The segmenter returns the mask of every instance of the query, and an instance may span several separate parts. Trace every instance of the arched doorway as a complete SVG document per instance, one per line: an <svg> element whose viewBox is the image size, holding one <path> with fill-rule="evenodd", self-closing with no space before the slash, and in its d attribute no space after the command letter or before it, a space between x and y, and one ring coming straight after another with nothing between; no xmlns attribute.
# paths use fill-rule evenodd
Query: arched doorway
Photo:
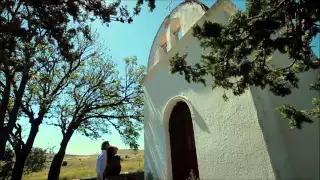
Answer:
<svg viewBox="0 0 320 180"><path fill-rule="evenodd" d="M171 153L172 175L173 180L184 180L189 177L192 169L195 176L199 179L199 174L198 167L196 151L194 135L193 126L191 115L189 108L187 104L183 102L178 102L174 107L171 113L169 121L169 127L170 141Z"/></svg>

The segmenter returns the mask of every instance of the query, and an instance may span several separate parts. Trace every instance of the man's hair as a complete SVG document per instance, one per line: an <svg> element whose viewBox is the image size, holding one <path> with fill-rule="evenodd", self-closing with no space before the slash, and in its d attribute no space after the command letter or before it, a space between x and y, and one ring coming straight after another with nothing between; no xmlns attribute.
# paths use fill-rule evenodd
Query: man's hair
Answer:
<svg viewBox="0 0 320 180"><path fill-rule="evenodd" d="M104 148L106 145L110 145L108 141L104 141L101 146L101 150L104 150Z"/></svg>

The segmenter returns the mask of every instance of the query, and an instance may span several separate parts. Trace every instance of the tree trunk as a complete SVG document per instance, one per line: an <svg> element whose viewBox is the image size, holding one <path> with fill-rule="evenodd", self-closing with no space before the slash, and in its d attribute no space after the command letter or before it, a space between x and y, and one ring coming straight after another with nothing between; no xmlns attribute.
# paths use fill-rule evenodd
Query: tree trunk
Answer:
<svg viewBox="0 0 320 180"><path fill-rule="evenodd" d="M11 112L9 118L8 122L7 127L1 129L0 136L0 159L3 159L3 155L5 151L6 145L9 138L9 134L13 131L14 127L15 127L18 116L18 112L22 104L22 99L28 79L29 79L28 74L23 74L22 79L21 79L19 88L16 95L15 94L15 99L13 107Z"/></svg>
<svg viewBox="0 0 320 180"><path fill-rule="evenodd" d="M65 153L65 151L61 149L61 146L59 150L59 151L54 157L51 164L48 176L48 180L58 180L59 178L61 167Z"/></svg>
<svg viewBox="0 0 320 180"><path fill-rule="evenodd" d="M6 77L6 82L3 94L2 95L2 99L0 103L0 138L0 143L3 144L2 142L6 142L6 136L4 136L4 135L8 128L4 127L4 123L6 115L6 111L9 103L9 100L11 88L11 83L12 77L13 76L9 75L7 76ZM0 152L0 160L3 160L4 157L5 147L3 149L1 145Z"/></svg>
<svg viewBox="0 0 320 180"><path fill-rule="evenodd" d="M24 168L27 157L29 153L23 152L23 151L18 155L16 156L16 160L14 166L11 178L11 180L18 180L22 179L23 173Z"/></svg>
<svg viewBox="0 0 320 180"><path fill-rule="evenodd" d="M9 103L10 94L11 90L11 84L12 76L8 75L7 77L6 75L6 82L4 90L2 94L2 99L0 103L0 128L1 130L4 126L4 123L6 111Z"/></svg>
<svg viewBox="0 0 320 180"><path fill-rule="evenodd" d="M8 135L7 130L8 132L7 127L4 127L0 129L0 160L3 160L4 158L4 157L6 146L7 141L9 137L9 133Z"/></svg>
<svg viewBox="0 0 320 180"><path fill-rule="evenodd" d="M73 130L70 130L68 129L66 134L64 135L62 140L61 143L60 148L58 152L54 157L51 164L48 176L48 180L58 180L60 175L61 166L64 158L66 149L69 141L70 140L73 133Z"/></svg>
<svg viewBox="0 0 320 180"><path fill-rule="evenodd" d="M14 166L13 172L11 178L11 180L17 180L22 179L23 173L24 168L26 160L32 149L34 142L35 139L39 129L40 123L38 122L42 122L38 119L36 121L32 123L28 138L26 144L23 145L21 151L19 152L16 151L16 160Z"/></svg>
<svg viewBox="0 0 320 180"><path fill-rule="evenodd" d="M27 141L27 143L23 145L21 150L20 152L16 151L16 161L14 164L13 172L12 173L11 180L23 179L22 178L24 166L26 162L27 158L30 153L35 139L38 133L40 124L37 120L36 122L32 123L31 127Z"/></svg>

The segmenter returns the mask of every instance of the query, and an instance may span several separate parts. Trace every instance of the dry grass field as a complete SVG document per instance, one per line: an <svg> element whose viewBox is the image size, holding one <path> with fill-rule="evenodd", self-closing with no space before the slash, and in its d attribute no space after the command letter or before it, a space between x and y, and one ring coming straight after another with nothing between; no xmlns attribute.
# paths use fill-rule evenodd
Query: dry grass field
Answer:
<svg viewBox="0 0 320 180"><path fill-rule="evenodd" d="M60 180L67 180L83 178L95 177L96 175L95 171L95 167L97 155L65 155L64 161L68 162L68 166L61 167ZM139 150L137 154L130 150L119 150L118 154L121 156L122 162L121 161L122 168L121 173L128 172L134 172L139 171L144 169L144 150ZM49 161L47 168L40 172L34 173L24 177L23 180L43 180L47 179L47 175L49 170L49 167L51 162ZM52 159L53 155L48 155L48 159Z"/></svg>

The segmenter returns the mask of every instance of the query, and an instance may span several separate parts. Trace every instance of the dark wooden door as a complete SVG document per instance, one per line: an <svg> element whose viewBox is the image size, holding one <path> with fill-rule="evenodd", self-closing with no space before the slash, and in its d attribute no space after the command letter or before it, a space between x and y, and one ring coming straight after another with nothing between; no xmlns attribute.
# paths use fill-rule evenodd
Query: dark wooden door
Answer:
<svg viewBox="0 0 320 180"><path fill-rule="evenodd" d="M194 136L193 125L190 111L186 103L178 102L172 111L169 122L170 144L171 148L171 152L172 172L173 180L184 180L190 176L191 169L193 171L195 176L199 179L199 174L198 167L196 151Z"/></svg>

